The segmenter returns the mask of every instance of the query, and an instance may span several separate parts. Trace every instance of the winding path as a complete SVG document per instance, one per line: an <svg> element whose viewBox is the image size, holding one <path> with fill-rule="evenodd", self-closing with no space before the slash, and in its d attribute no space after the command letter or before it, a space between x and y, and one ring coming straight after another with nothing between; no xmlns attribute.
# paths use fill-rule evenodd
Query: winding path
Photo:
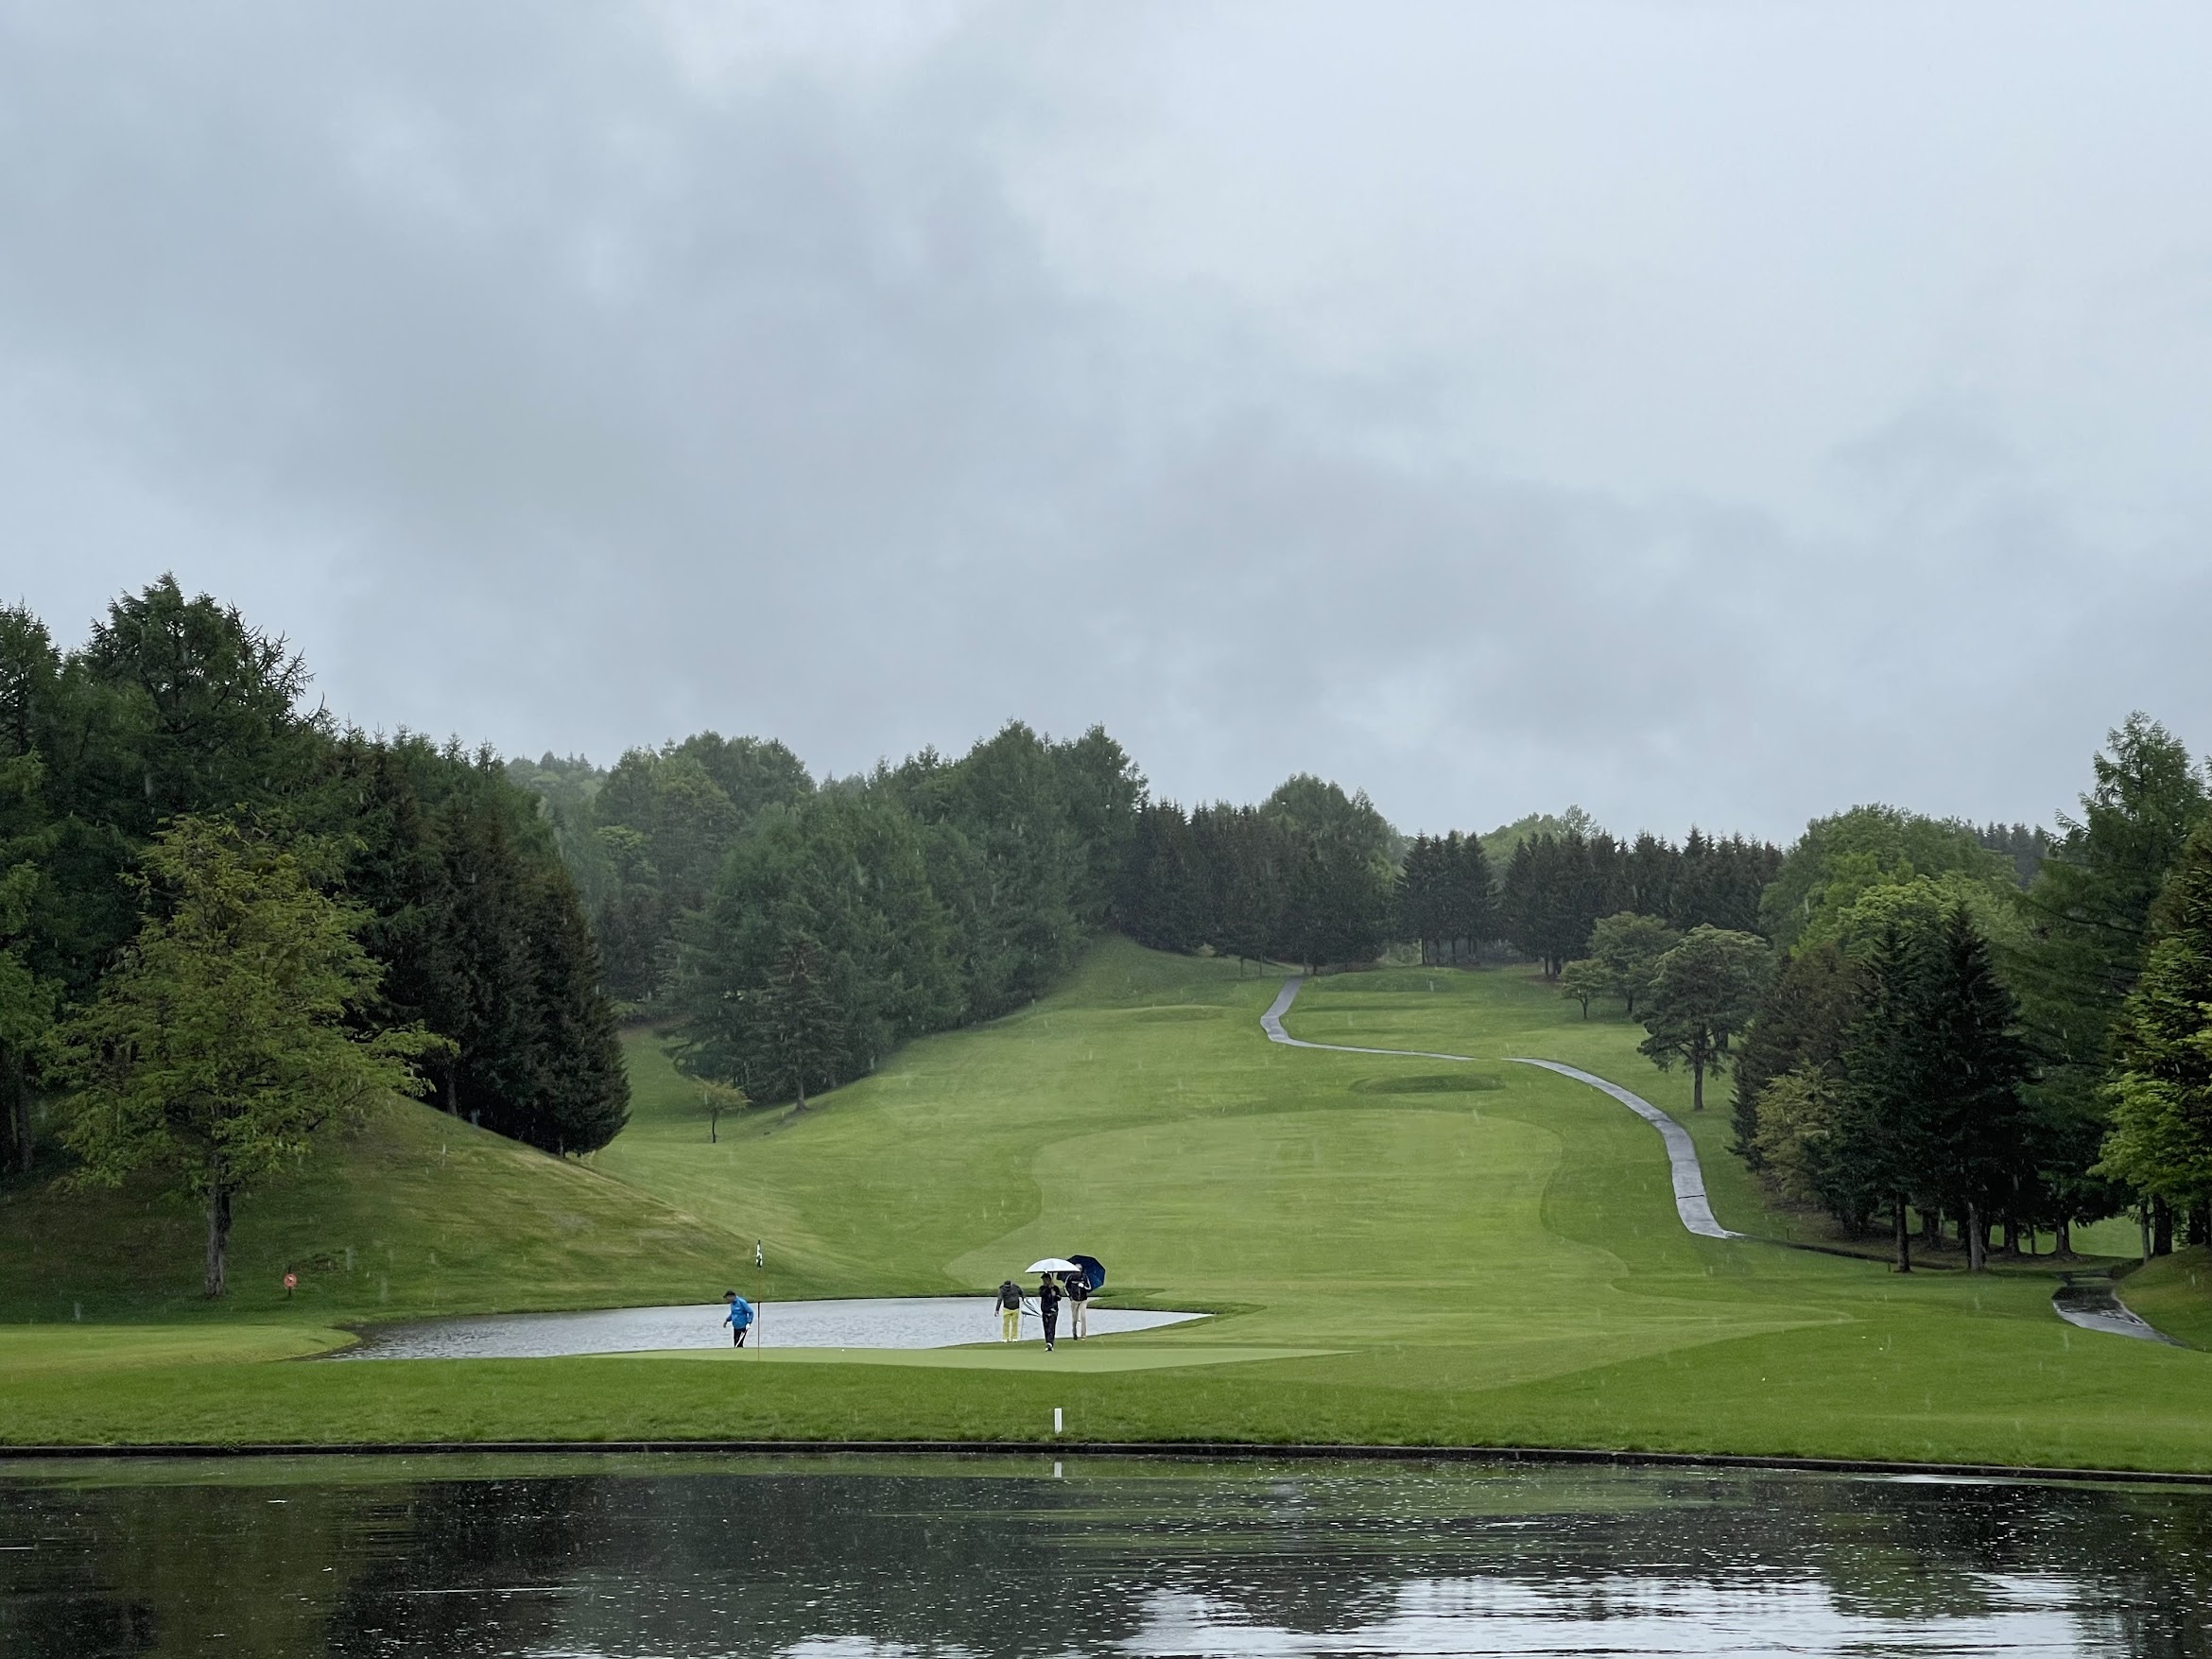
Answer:
<svg viewBox="0 0 2212 1659"><path fill-rule="evenodd" d="M1603 1079L1566 1064L1546 1060L1511 1057L1510 1063L1536 1066L1593 1086L1620 1102L1657 1129L1668 1151L1678 1217L1687 1231L1701 1236L1724 1239L1746 1236L1721 1227L1711 1210L1695 1145L1682 1124L1636 1095ZM1359 1054L1423 1058L1456 1063L1472 1063L1476 1057L1443 1052L1378 1048L1308 1042L1287 1035L1281 1022L1305 981L1304 976L1289 977L1259 1023L1270 1041L1293 1047Z"/></svg>
<svg viewBox="0 0 2212 1659"><path fill-rule="evenodd" d="M1660 1132L1668 1151L1678 1217L1687 1231L1701 1236L1724 1239L1751 1236L1723 1228L1711 1210L1695 1145L1682 1124L1632 1092L1596 1075L1555 1061L1509 1056L1510 1062L1543 1068L1599 1089L1650 1123ZM2122 1303L2109 1278L2093 1275L2068 1275L2053 1297L2053 1312L2068 1323L2103 1334L2182 1346L2174 1338L2156 1329ZM1281 1023L1305 981L1304 976L1289 977L1259 1023L1270 1041L1293 1047L1357 1054L1422 1058L1456 1063L1473 1063L1476 1057L1435 1051L1406 1050L1309 1042L1287 1035Z"/></svg>

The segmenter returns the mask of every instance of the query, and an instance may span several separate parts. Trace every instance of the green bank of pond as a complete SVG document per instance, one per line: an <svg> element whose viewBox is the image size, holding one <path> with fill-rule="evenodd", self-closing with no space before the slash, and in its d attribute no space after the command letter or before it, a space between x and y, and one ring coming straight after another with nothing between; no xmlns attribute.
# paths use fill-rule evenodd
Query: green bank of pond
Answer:
<svg viewBox="0 0 2212 1659"><path fill-rule="evenodd" d="M2146 1655L2196 1651L2212 1581L2212 1492L1702 1470L1542 1469L1497 1464L1135 1461L1032 1458L389 1457L0 1464L0 1649L18 1659L134 1653L567 1655L976 1652L1002 1654L1944 1651Z"/></svg>

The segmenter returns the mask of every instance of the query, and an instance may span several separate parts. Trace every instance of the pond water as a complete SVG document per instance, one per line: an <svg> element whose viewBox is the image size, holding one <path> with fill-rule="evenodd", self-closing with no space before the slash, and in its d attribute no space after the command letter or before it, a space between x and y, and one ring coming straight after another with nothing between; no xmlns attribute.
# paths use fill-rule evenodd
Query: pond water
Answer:
<svg viewBox="0 0 2212 1659"><path fill-rule="evenodd" d="M2199 1654L2212 1651L2212 1492L1730 1471L1584 1469L1448 1463L582 1457L534 1460L354 1458L0 1465L0 1651L17 1659L132 1654L676 1656L1631 1654Z"/></svg>
<svg viewBox="0 0 2212 1659"><path fill-rule="evenodd" d="M722 1304L552 1313L478 1316L396 1322L369 1328L358 1344L331 1355L332 1359L539 1357L731 1346ZM995 1340L999 1333L999 1312L988 1297L795 1301L766 1304L758 1325L756 1345L818 1348L927 1349ZM1199 1313L1107 1309L1093 1303L1087 1327L1094 1336L1158 1328L1205 1317ZM1024 1314L1023 1338L1041 1341L1041 1327L1034 1314Z"/></svg>

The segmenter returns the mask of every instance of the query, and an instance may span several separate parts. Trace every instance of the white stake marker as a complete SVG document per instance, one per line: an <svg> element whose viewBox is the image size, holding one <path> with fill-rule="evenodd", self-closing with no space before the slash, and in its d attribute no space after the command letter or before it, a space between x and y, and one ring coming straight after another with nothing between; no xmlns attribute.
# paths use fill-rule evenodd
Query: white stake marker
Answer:
<svg viewBox="0 0 2212 1659"><path fill-rule="evenodd" d="M1063 1431L1063 1408L1055 1408L1053 1411L1053 1432L1057 1435Z"/></svg>

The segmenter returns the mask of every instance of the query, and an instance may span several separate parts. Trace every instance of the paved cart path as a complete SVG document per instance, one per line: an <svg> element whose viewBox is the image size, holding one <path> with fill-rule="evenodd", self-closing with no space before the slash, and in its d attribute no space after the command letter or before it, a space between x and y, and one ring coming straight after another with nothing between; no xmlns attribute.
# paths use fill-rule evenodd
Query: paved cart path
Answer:
<svg viewBox="0 0 2212 1659"><path fill-rule="evenodd" d="M1599 1076L1555 1061L1510 1056L1511 1062L1543 1068L1599 1089L1650 1122L1660 1133L1668 1150L1678 1216L1690 1234L1712 1238L1737 1238L1749 1236L1721 1227L1711 1209L1696 1148L1683 1125L1635 1094ZM2089 1274L2077 1283L2071 1275L2054 1295L2053 1309L2059 1318L2078 1327L2126 1338L2180 1345L2126 1306L2108 1279ZM1424 1058L1457 1063L1472 1063L1476 1057L1434 1051L1391 1049L1309 1042L1288 1035L1281 1023L1305 981L1304 976L1288 978L1260 1022L1270 1041L1294 1047L1349 1053Z"/></svg>

